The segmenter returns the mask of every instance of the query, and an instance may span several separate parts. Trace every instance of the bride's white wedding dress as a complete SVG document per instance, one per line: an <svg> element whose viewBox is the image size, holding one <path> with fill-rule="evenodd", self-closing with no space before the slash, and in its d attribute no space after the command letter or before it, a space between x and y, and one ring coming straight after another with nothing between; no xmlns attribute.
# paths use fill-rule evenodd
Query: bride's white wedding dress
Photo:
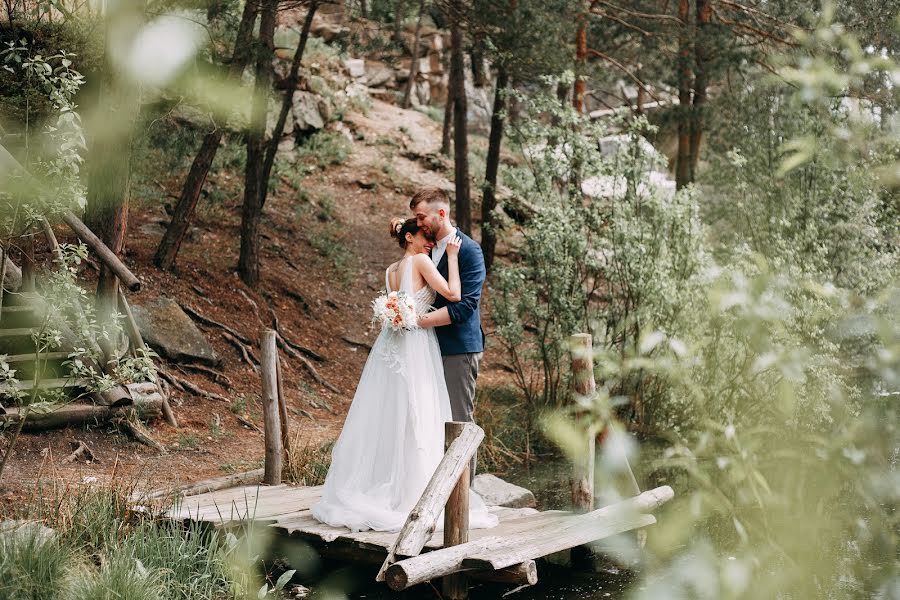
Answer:
<svg viewBox="0 0 900 600"><path fill-rule="evenodd" d="M312 515L321 522L334 526L343 526L353 530L399 531L430 479L444 453L444 422L451 420L451 412L438 342L433 329L416 329L400 333L384 326L370 353L341 433L332 451L332 463L326 478L321 499L312 509ZM431 309L437 293L427 285L415 292L412 288L412 261L406 257L401 265L400 290L414 298L419 315ZM473 492L470 497L470 528L492 527L497 524L497 517L489 513L481 498ZM391 292L390 283L386 274L386 289ZM436 526L443 527L443 516Z"/></svg>

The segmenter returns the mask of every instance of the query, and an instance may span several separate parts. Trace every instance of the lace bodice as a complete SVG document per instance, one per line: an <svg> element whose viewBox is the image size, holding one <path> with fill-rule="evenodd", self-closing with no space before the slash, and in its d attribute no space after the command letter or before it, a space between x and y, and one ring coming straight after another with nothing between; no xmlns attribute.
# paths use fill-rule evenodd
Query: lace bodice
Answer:
<svg viewBox="0 0 900 600"><path fill-rule="evenodd" d="M395 291L401 291L405 293L414 300L416 307L416 312L421 315L426 313L431 310L436 298L436 292L427 284L417 290L412 290L412 259L408 257L402 260L399 266L401 272L399 289ZM387 292L394 291L391 288L388 269L385 274L385 287Z"/></svg>

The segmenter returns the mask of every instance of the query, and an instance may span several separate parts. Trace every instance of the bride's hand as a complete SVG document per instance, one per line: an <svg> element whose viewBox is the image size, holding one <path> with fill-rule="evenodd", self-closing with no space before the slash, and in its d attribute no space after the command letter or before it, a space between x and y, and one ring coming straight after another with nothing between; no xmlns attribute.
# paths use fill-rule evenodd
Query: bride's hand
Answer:
<svg viewBox="0 0 900 600"><path fill-rule="evenodd" d="M448 241L446 252L448 256L458 256L462 242L462 239L457 235Z"/></svg>

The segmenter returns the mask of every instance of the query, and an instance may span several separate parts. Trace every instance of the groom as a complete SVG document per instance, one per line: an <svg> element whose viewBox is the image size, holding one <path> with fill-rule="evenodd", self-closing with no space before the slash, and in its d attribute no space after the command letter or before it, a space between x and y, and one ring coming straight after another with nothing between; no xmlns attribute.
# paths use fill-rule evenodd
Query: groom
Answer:
<svg viewBox="0 0 900 600"><path fill-rule="evenodd" d="M450 303L439 294L434 304L435 310L419 319L420 327L435 327L441 351L446 382L454 421L473 422L475 386L485 342L480 315L480 299L486 272L481 246L453 226L449 220L450 202L447 193L437 188L425 188L416 193L410 201L410 207L419 227L435 244L430 256L443 278L448 278L447 242L457 234L462 240L458 258L462 297L459 303ZM473 456L470 473L474 478L475 460Z"/></svg>

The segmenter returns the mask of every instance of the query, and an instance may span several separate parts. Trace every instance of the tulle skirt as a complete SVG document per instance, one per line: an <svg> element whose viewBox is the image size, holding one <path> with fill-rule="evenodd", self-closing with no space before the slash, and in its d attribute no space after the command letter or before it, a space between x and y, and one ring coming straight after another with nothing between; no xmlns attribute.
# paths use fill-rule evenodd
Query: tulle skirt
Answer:
<svg viewBox="0 0 900 600"><path fill-rule="evenodd" d="M397 333L385 327L378 337L369 355L343 428L332 452L332 463L325 481L322 497L312 508L312 515L321 522L334 526L343 526L353 530L399 531L411 510L419 499L444 454L444 423L452 418L439 347L435 333L430 328ZM498 521L473 492L470 501L470 528L493 527Z"/></svg>

